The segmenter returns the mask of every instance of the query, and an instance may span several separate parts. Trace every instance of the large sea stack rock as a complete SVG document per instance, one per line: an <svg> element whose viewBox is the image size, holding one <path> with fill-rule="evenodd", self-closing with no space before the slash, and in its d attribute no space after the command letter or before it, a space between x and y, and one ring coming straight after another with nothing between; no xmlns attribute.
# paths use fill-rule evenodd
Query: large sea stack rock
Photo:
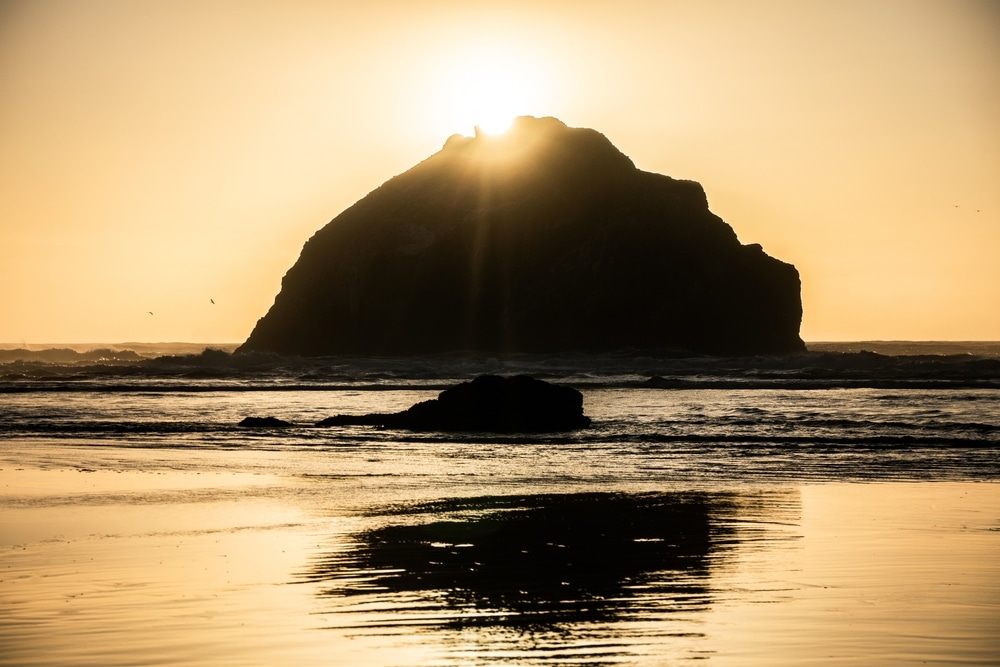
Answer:
<svg viewBox="0 0 1000 667"><path fill-rule="evenodd" d="M491 353L682 349L695 353L734 355L789 353L805 350L798 333L801 318L800 283L796 268L766 255L759 245L742 245L733 230L710 210L700 184L642 171L596 130L570 128L554 118L521 117L504 135L452 136L441 151L381 186L321 228L306 244L298 261L284 277L280 294L240 350L303 355L366 354L403 355L457 351Z"/></svg>

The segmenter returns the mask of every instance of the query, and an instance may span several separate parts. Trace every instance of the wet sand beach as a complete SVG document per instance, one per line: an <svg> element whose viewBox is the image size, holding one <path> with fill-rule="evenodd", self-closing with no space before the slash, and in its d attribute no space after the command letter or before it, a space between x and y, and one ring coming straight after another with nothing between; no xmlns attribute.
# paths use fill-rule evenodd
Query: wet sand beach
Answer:
<svg viewBox="0 0 1000 667"><path fill-rule="evenodd" d="M19 457L34 462L12 466L9 448L0 473L0 663L7 665L251 665L668 664L698 657L716 665L995 664L1000 654L1000 484L988 482L935 482L686 484L681 480L640 485L539 487L510 481L496 488L403 487L374 478L250 471L238 452L217 452L202 458L198 470L177 470L182 454L162 451L132 453L129 463L94 452L103 465L85 469L60 466L58 444ZM502 568L521 555L544 572Z"/></svg>

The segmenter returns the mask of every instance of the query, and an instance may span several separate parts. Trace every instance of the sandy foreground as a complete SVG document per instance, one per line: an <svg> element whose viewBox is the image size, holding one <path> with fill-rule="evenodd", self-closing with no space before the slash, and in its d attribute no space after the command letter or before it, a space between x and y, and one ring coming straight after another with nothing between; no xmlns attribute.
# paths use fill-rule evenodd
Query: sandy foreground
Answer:
<svg viewBox="0 0 1000 667"><path fill-rule="evenodd" d="M648 608L597 627L510 629L481 624L456 628L434 622L433 596L421 599L427 616L414 616L414 600L377 594L347 604L327 594L329 585L306 576L316 559L352 549L352 536L371 522L339 502L317 502L317 497L340 492L328 482L259 472L76 469L12 463L8 455L0 472L0 665L389 665L546 664L559 657L576 665L604 662L651 665L698 657L713 665L997 664L1000 652L1000 484L951 482L805 484L786 490L793 501L774 522L755 517L731 553L708 573L705 601L685 607L674 599L669 614Z"/></svg>

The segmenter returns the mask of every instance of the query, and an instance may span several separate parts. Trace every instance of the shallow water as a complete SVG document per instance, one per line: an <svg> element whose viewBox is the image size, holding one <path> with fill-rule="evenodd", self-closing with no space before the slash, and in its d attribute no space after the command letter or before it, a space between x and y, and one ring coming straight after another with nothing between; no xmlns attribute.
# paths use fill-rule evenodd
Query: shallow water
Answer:
<svg viewBox="0 0 1000 667"><path fill-rule="evenodd" d="M667 664L697 658L724 665L825 664L995 664L1000 648L995 631L1000 617L1000 484L979 482L916 482L689 485L684 479L595 490L592 484L566 485L540 492L523 483L489 488L490 495L475 495L474 489L387 485L385 477L301 476L215 472L171 472L169 456L147 463L160 472L138 472L140 449L124 471L2 469L0 663L15 665L308 665ZM219 468L231 453L214 453Z"/></svg>
<svg viewBox="0 0 1000 667"><path fill-rule="evenodd" d="M800 384L778 367L765 381L751 366L705 375L662 376L654 383L612 364L604 373L552 370L550 377L579 387L594 428L556 435L490 435L407 432L365 427L316 428L324 416L402 410L461 378L443 373L394 374L379 366L362 373L330 367L256 370L240 377L125 369L17 368L0 386L0 665L663 665L698 660L717 665L998 664L1000 648L1000 391L966 372L956 384L945 379L954 369L907 387L878 380ZM295 426L250 431L236 424L249 415L280 417Z"/></svg>
<svg viewBox="0 0 1000 667"><path fill-rule="evenodd" d="M314 424L328 415L398 411L439 394L437 389L405 387L393 389L284 390L169 392L35 392L4 395L0 439L20 443L61 441L68 456L34 459L30 446L8 461L89 468L106 465L103 452L92 466L91 454L107 449L183 449L192 469L199 469L201 457L214 450L240 450L245 454L221 465L251 471L328 474L331 454L341 474L395 476L405 481L421 475L429 485L458 475L465 484L491 483L495 477L545 483L589 479L597 483L649 480L681 475L697 480L731 480L1000 479L1000 390L978 388L918 390L872 388L700 390L615 387L583 388L585 412L593 419L593 428L561 434L511 436L404 432L368 427L317 428ZM271 415L296 424L291 428L250 430L237 426L241 418ZM289 452L306 450L315 456L291 457Z"/></svg>

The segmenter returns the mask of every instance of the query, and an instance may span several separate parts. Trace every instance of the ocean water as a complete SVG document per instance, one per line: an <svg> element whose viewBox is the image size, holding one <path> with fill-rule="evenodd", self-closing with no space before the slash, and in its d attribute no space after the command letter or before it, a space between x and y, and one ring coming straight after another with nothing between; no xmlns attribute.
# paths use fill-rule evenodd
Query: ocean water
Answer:
<svg viewBox="0 0 1000 667"><path fill-rule="evenodd" d="M997 664L1000 660L1000 344L996 344L814 344L808 354L787 358L720 359L633 355L492 358L300 359L210 351L156 356L121 351L8 354L0 370L0 665L272 665L675 664L695 659L713 664ZM525 374L580 389L592 428L557 434L418 433L371 427L317 427L328 415L396 412L482 373ZM250 430L238 424L246 416L275 416L292 426Z"/></svg>

